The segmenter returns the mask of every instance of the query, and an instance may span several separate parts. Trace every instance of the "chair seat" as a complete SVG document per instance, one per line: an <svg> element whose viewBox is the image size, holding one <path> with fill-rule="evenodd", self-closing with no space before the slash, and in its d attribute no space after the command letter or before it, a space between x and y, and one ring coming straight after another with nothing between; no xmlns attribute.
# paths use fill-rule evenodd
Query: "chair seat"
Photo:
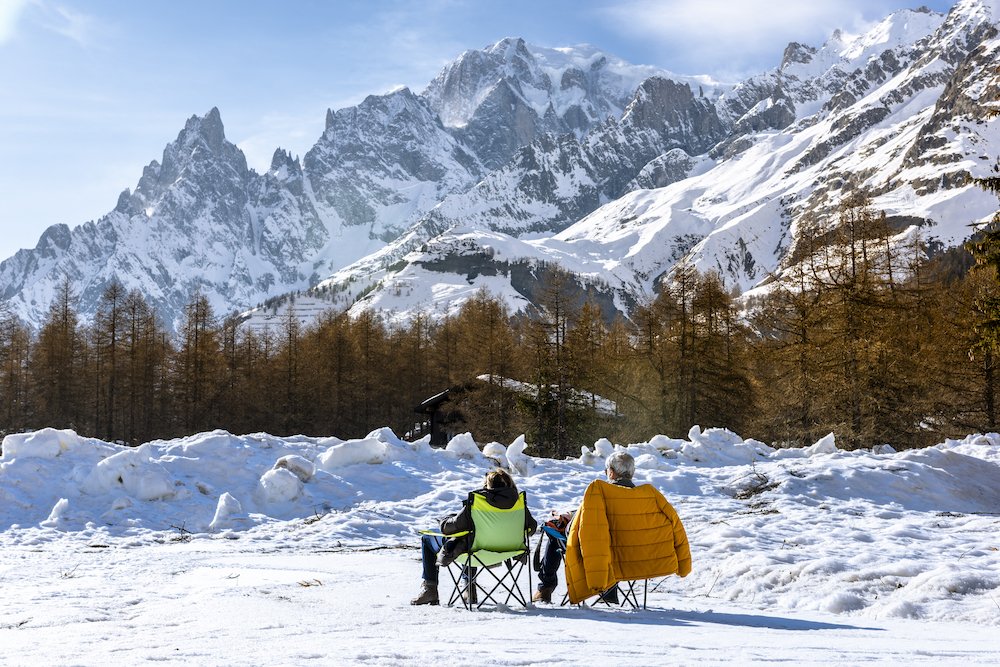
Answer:
<svg viewBox="0 0 1000 667"><path fill-rule="evenodd" d="M456 564L474 567L492 567L501 563L509 559L515 559L527 553L527 550L522 548L517 550L499 552L487 550L480 550L470 553L460 554L454 561Z"/></svg>

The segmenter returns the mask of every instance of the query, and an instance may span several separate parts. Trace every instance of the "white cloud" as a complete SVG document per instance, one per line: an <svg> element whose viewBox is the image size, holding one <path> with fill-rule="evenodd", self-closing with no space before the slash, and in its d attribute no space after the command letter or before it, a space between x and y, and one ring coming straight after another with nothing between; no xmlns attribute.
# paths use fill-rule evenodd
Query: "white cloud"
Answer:
<svg viewBox="0 0 1000 667"><path fill-rule="evenodd" d="M806 3L800 0L703 0L694 3L687 0L626 0L603 11L616 29L635 38L665 42L663 50L678 54L683 63L703 62L706 67L728 69L733 72L760 65L758 59L771 54L789 41L799 41L818 46L837 28L853 33L862 31L870 22L883 18L892 8L892 3L867 0L814 0ZM778 62L770 62L765 66L776 66Z"/></svg>
<svg viewBox="0 0 1000 667"><path fill-rule="evenodd" d="M23 10L28 5L28 0L0 0L0 45L4 44L14 36L19 18Z"/></svg>

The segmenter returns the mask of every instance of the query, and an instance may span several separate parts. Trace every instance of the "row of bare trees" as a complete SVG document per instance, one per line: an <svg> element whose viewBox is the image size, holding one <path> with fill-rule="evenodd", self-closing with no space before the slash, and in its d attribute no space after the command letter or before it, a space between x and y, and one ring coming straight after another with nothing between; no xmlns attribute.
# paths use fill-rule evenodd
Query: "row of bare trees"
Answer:
<svg viewBox="0 0 1000 667"><path fill-rule="evenodd" d="M659 433L682 437L693 424L724 427L772 443L809 443L831 431L848 446L920 446L972 432L997 429L997 395L993 346L982 341L983 304L996 297L996 276L964 269L972 262L955 250L928 262L918 234L903 238L862 199L847 203L832 230L803 220L787 268L749 299L738 300L717 275L679 266L655 297L635 311L631 321L608 321L568 275L544 266L547 285L536 313L512 317L499 301L482 292L442 322L418 316L407 325L392 327L370 312L355 318L332 314L305 328L289 313L280 326L262 333L216 317L204 296L196 295L187 306L177 335L168 335L141 294L113 283L105 292L92 324L80 325L70 283L65 281L39 331L33 334L11 315L0 314L0 430L7 432L51 426L131 444L216 428L242 433L261 431L356 437L385 425L404 435L414 427L416 404L448 387L462 387L452 405L478 440L508 442L524 432L540 453L566 457L600 437L635 442ZM522 382L516 392L504 378Z"/></svg>

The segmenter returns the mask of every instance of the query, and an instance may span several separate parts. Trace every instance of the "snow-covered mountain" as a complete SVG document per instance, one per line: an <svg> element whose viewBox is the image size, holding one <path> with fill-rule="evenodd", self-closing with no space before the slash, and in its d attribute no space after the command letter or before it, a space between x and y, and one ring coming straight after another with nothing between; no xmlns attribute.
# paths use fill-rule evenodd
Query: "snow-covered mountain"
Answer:
<svg viewBox="0 0 1000 667"><path fill-rule="evenodd" d="M837 30L821 48L790 44L779 67L704 98L676 83L654 79L644 82L620 120L599 125L578 142L568 137L538 139L467 193L450 196L394 244L332 276L323 286L370 285L366 295L352 309L378 308L404 319L415 311L448 312L481 286L504 295L515 309L532 301L533 284L551 263L568 269L607 306L626 312L683 258L702 270L717 269L728 283L744 291L755 288L781 267L804 215L832 226L840 200L853 188L864 188L908 235L918 228L927 240L953 246L969 235L969 223L984 219L996 210L996 199L973 186L969 177L987 174L1000 154L1000 120L987 118L988 102L1000 99L997 27L1000 5L996 0L961 0L947 16L924 10L895 12L865 34L849 36ZM677 102L685 91L705 112L683 115ZM604 171L598 166L609 145L623 148L607 159L615 164ZM674 91L658 97L660 88Z"/></svg>
<svg viewBox="0 0 1000 667"><path fill-rule="evenodd" d="M947 16L924 10L896 12L862 35L835 32L821 47L790 43L778 67L731 86L629 64L589 46L546 50L513 38L459 56L418 95L405 88L370 97L355 107L328 112L325 132L301 161L279 149L267 174L250 171L240 151L225 139L218 110L193 119L107 217L73 228L58 225L46 231L35 250L23 251L0 264L0 294L29 322L40 323L57 285L68 275L81 297L81 312L88 317L111 277L144 291L169 325L196 289L206 293L218 312L242 311L268 298L316 286L308 308L325 299L333 308L380 309L404 320L418 311L448 312L481 286L503 295L514 309L529 305L554 264L569 269L607 311L626 312L683 258L702 269L718 269L729 284L750 291L781 269L805 216L834 225L836 207L848 191L863 186L908 235L913 228L947 246L967 237L968 225L997 209L994 199L971 185L969 177L986 174L1000 154L1000 120L986 118L987 101L1000 99L997 69L999 0L960 0Z"/></svg>
<svg viewBox="0 0 1000 667"><path fill-rule="evenodd" d="M505 39L484 50L465 52L434 79L423 94L444 125L473 148L489 169L497 169L506 164L520 147L545 134L572 134L579 138L606 118L619 118L640 84L649 77L669 74L653 67L632 65L587 45L572 48L552 49L529 46L521 39Z"/></svg>
<svg viewBox="0 0 1000 667"><path fill-rule="evenodd" d="M133 192L125 191L112 211L101 219L72 228L59 224L45 231L35 249L22 251L0 264L0 294L28 323L40 324L58 285L68 277L79 297L79 309L85 318L94 313L101 293L113 278L144 293L168 325L176 325L182 307L197 290L207 295L218 312L242 311L271 297L314 286L320 279L384 246L411 226L449 194L466 191L525 144L551 131L584 133L607 115L617 115L641 81L662 70L631 65L588 46L555 50L530 47L518 39L506 39L481 51L469 51L445 68L420 96L404 88L368 98L355 107L328 111L325 132L301 160L278 148L268 171L262 175L248 169L242 151L226 140L219 110L191 118L160 160L149 163Z"/></svg>

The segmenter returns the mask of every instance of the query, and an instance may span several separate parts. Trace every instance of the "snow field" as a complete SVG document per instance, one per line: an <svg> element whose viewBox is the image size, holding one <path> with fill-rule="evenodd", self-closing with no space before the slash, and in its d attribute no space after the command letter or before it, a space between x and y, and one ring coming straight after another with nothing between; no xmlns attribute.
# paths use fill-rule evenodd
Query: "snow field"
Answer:
<svg viewBox="0 0 1000 667"><path fill-rule="evenodd" d="M293 547L195 538L189 542L97 549L81 544L67 551L14 549L10 557L35 573L30 577L2 576L6 615L0 626L0 642L18 649L6 656L5 665L94 665L158 663L211 665L426 664L448 654L481 656L476 662L503 665L561 664L718 665L778 661L801 665L914 664L994 664L1000 652L997 642L982 627L960 623L854 619L827 613L803 614L779 610L755 611L711 597L688 597L652 590L647 611L565 607L487 608L473 613L457 607L411 607L402 599L412 593L418 565L415 550L303 552Z"/></svg>
<svg viewBox="0 0 1000 667"><path fill-rule="evenodd" d="M495 664L593 664L594 655L635 664L708 664L780 660L803 664L897 663L994 664L1000 660L1000 435L976 435L923 450L840 451L831 435L805 449L775 449L727 431L694 427L685 439L659 437L626 446L637 459L636 481L663 489L685 523L694 559L692 575L651 581L648 611L548 607L488 609L471 615L460 609L409 607L420 582L416 532L451 514L497 460L511 469L536 518L575 507L590 481L603 475L603 459L618 446L603 438L565 462L533 457L524 438L478 448L468 435L456 437L443 451L401 440L386 428L355 440L259 434L237 436L219 431L127 448L51 429L6 437L0 469L0 599L6 612L0 626L0 643L21 647L13 664L103 664L111 654L117 664L170 660L190 664L394 664L424 662L447 650L485 644Z"/></svg>

